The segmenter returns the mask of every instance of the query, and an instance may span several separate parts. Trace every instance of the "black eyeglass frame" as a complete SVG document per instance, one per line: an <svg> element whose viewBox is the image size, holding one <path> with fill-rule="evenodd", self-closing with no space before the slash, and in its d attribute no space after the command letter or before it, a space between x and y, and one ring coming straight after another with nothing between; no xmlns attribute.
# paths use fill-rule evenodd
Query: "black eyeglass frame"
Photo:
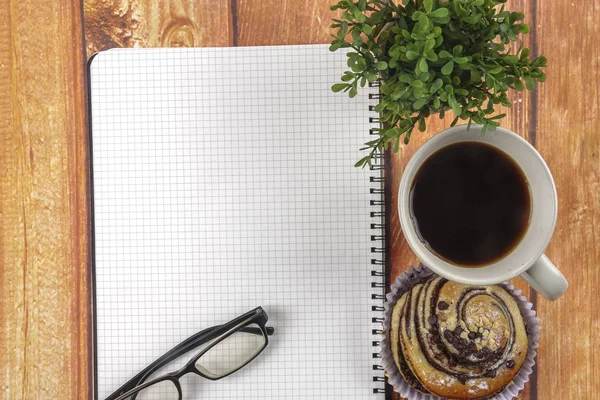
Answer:
<svg viewBox="0 0 600 400"><path fill-rule="evenodd" d="M268 337L274 333L274 329L266 326L268 316L262 307L258 307L224 324L208 328L190 337L153 362L105 399L108 400L124 400L128 399L135 400L140 391L161 382L168 381L172 382L177 389L179 400L182 400L182 391L179 379L190 372L210 380L218 380L232 374L247 365L265 349L269 341ZM216 345L233 334L240 331L262 335L265 340L261 348L242 365L222 375L213 375L202 372L196 366L196 361ZM187 362L185 366L176 371L161 376L146 382L144 381L155 372L173 360L201 345L211 341L210 345L205 348ZM249 327L250 323L258 325L259 329Z"/></svg>

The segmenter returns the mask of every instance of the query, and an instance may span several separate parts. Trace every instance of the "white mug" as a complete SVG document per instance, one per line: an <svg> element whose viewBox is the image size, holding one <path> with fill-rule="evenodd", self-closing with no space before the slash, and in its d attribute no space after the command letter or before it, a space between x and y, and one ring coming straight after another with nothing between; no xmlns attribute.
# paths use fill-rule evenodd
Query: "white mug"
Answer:
<svg viewBox="0 0 600 400"><path fill-rule="evenodd" d="M547 299L554 300L558 298L566 291L568 284L565 278L547 257L543 254L550 241L556 224L558 203L556 189L550 170L541 156L528 142L516 134L506 129L498 128L494 131L487 131L482 137L481 126L471 125L470 129L465 124L445 130L435 135L419 148L409 161L402 175L398 198L398 207L401 226L408 243L422 263L441 276L453 281L470 285L488 285L500 283L520 275L530 286ZM531 213L528 228L518 245L506 256L489 264L479 267L463 267L451 263L439 257L426 246L417 234L410 210L410 192L414 177L425 160L436 151L450 144L463 141L482 142L494 146L510 156L521 168L528 182L531 199Z"/></svg>

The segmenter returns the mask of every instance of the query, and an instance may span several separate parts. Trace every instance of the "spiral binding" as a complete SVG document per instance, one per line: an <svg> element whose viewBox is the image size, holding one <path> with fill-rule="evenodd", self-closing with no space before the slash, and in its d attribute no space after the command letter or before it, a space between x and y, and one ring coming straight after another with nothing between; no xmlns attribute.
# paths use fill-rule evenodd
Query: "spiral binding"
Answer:
<svg viewBox="0 0 600 400"><path fill-rule="evenodd" d="M372 291L371 299L383 302L385 298L386 277L385 242L385 194L384 159L383 154L378 154L374 159L370 168L373 173L369 180L371 184L369 191L375 198L370 200L370 204L374 209L369 213L372 221L370 226L372 233L370 238L374 245L370 248L375 258L371 259L371 276L373 280L371 284ZM372 305L372 311L378 315L372 318L373 327L372 333L375 337L371 344L375 348L379 348L380 344L381 328L383 320L382 316L384 309L382 305ZM381 125L378 115L369 118L369 123L376 124L379 128ZM385 381L383 374L377 376L373 376L373 383L384 383ZM373 394L385 393L385 386L373 387ZM378 89L377 92L369 94L369 99L381 99ZM373 364L373 371L383 371L383 368L378 364ZM379 88L379 82L369 83L369 88ZM379 351L372 353L373 359L381 359ZM377 135L377 128L370 128L369 135ZM375 112L375 105L370 105L369 110Z"/></svg>

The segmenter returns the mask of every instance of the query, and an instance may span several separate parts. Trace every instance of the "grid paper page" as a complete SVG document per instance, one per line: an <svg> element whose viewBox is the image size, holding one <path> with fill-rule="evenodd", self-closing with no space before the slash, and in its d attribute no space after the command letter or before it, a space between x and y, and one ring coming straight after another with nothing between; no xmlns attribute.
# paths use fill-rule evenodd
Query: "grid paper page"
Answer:
<svg viewBox="0 0 600 400"><path fill-rule="evenodd" d="M185 49L120 49L99 53L90 64L95 252L95 296L98 397L102 399L172 347L202 329L228 321L259 305L264 308L275 331L266 350L242 370L217 382L190 375L182 379L184 399L350 399L377 398L373 391L373 355L372 306L382 302L371 298L371 221L369 170L352 167L371 127L367 87L353 100L329 90L347 66L345 53L330 53L325 45L295 46Z"/></svg>

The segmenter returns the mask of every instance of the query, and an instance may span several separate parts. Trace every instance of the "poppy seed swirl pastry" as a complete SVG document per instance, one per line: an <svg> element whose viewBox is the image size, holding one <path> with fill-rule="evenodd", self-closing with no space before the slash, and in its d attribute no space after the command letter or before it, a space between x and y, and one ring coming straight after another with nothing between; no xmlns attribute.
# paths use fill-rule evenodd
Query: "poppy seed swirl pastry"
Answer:
<svg viewBox="0 0 600 400"><path fill-rule="evenodd" d="M395 363L405 380L418 391L449 399L483 399L492 397L508 385L519 371L526 358L528 347L528 338L524 321L516 301L510 293L501 286L468 286L448 281L440 277L433 277L425 282L414 286L399 299L393 309L390 333L390 343Z"/></svg>

